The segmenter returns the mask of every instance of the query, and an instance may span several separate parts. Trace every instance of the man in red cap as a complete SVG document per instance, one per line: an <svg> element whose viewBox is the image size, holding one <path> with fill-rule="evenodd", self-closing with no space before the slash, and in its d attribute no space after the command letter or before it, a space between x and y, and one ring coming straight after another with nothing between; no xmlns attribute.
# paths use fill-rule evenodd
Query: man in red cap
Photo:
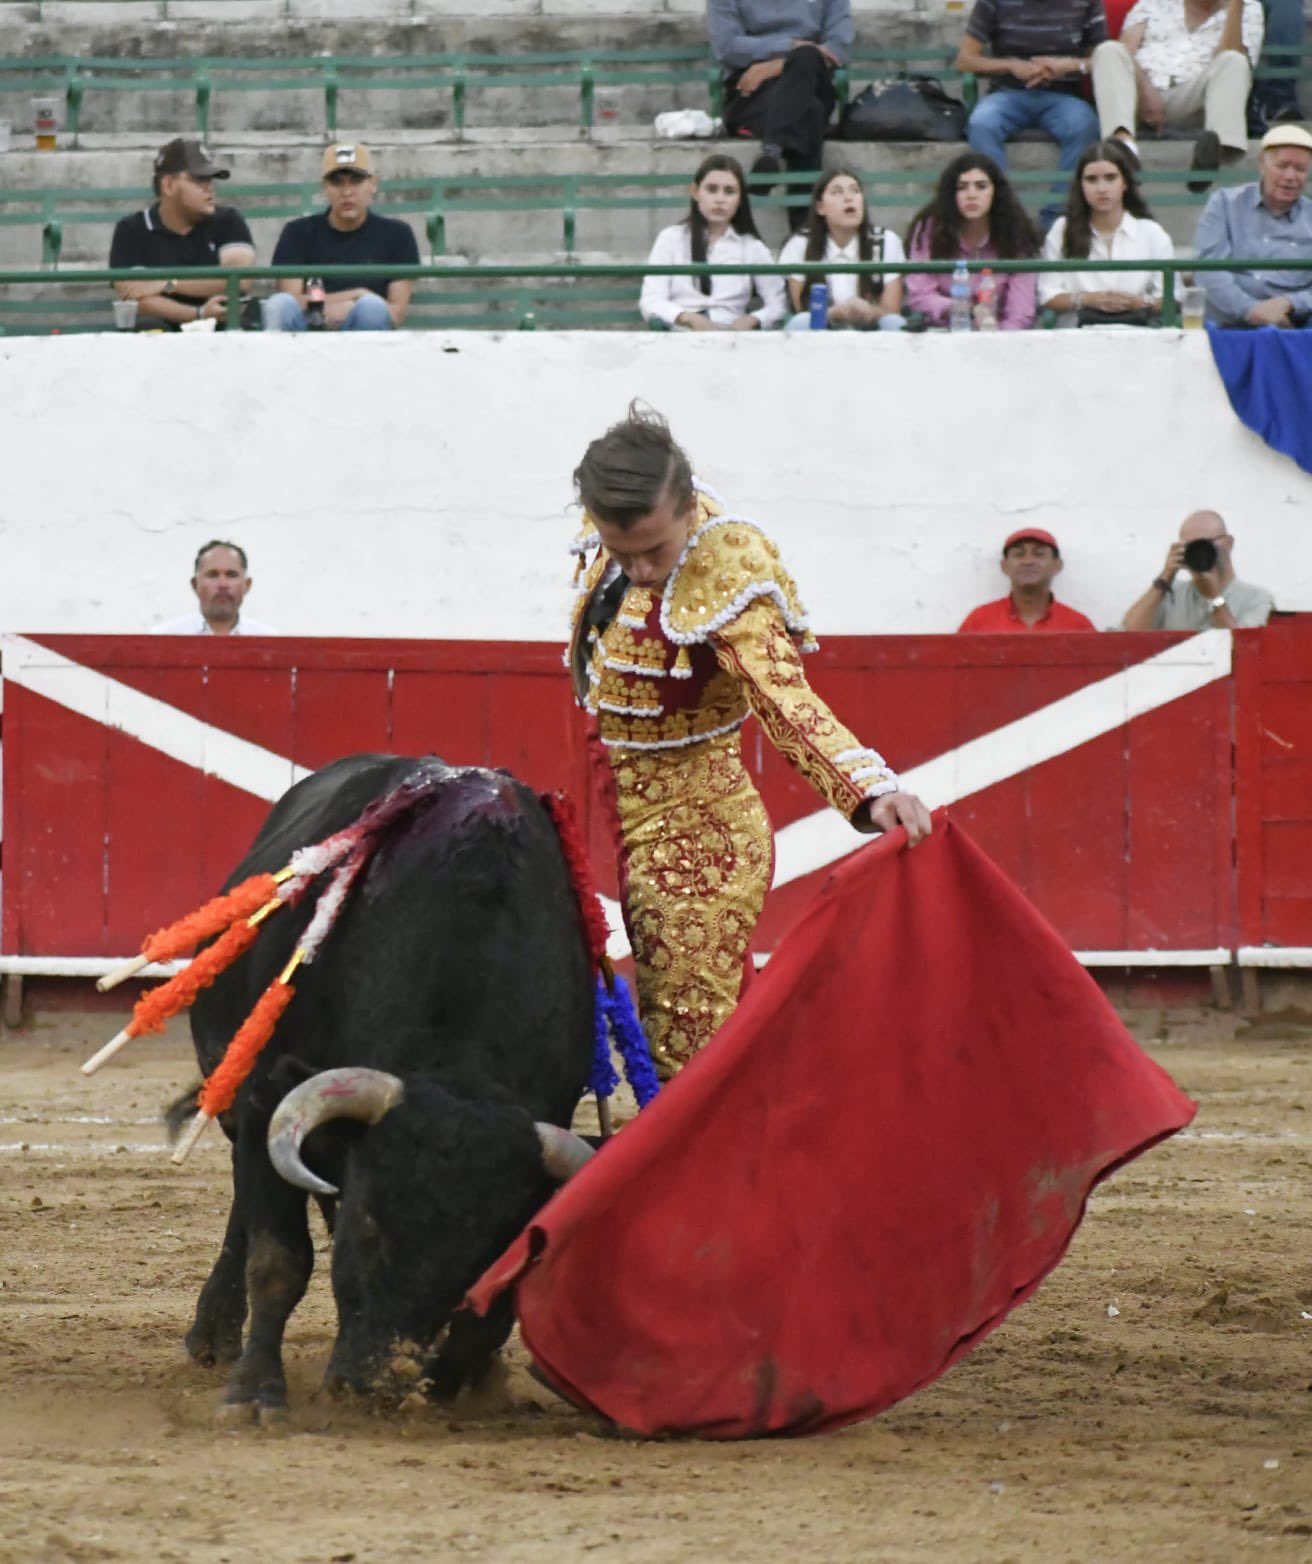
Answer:
<svg viewBox="0 0 1312 1564"><path fill-rule="evenodd" d="M960 626L959 632L1091 631L1096 628L1087 617L1055 601L1051 588L1052 581L1064 566L1056 539L1050 532L1037 528L1022 528L1012 533L1003 544L1000 568L1011 584L1010 595L972 610Z"/></svg>

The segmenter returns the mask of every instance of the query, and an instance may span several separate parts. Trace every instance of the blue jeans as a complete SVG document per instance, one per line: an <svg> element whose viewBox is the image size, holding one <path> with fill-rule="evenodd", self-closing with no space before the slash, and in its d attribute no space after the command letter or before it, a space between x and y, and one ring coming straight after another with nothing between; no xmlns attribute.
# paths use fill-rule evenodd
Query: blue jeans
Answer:
<svg viewBox="0 0 1312 1564"><path fill-rule="evenodd" d="M1059 144L1059 167L1064 171L1073 170L1083 149L1099 137L1097 113L1089 102L1073 94L1041 89L1007 89L991 91L980 101L968 120L967 139L973 149L992 158L1005 170L1007 163L1005 143L1025 129L1038 128ZM1064 209L1067 185L1061 180L1052 187L1052 200L1042 209L1046 226Z"/></svg>
<svg viewBox="0 0 1312 1564"><path fill-rule="evenodd" d="M277 292L264 301L262 308L263 330L302 332L307 329L305 317L300 301L287 292ZM340 330L393 330L393 321L386 303L379 295L368 293L355 302L342 324Z"/></svg>
<svg viewBox="0 0 1312 1564"><path fill-rule="evenodd" d="M1263 0L1265 15L1265 30L1261 63L1290 68L1299 63L1291 56L1268 56L1268 50L1274 47L1295 47L1303 43L1304 21L1302 0ZM1282 111L1298 109L1296 78L1255 81L1250 101L1256 101L1267 116L1272 116Z"/></svg>

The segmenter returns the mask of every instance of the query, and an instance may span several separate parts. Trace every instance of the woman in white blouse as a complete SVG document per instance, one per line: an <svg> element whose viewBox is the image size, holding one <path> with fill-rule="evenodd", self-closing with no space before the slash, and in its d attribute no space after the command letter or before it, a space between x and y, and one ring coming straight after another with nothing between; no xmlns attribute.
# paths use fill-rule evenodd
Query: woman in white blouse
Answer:
<svg viewBox="0 0 1312 1564"><path fill-rule="evenodd" d="M714 264L771 264L773 257L756 230L740 164L731 156L717 154L707 157L694 174L688 218L659 232L649 257L649 265L700 262ZM700 330L760 330L780 324L786 312L786 298L782 276L714 275L649 276L644 279L638 306L645 321L660 320L667 326ZM756 310L749 309L754 291L762 301Z"/></svg>
<svg viewBox="0 0 1312 1564"><path fill-rule="evenodd" d="M1137 184L1133 163L1117 139L1092 142L1082 154L1073 173L1066 214L1050 228L1043 247L1043 259L1127 260L1166 260L1175 255L1171 239L1151 215ZM1091 268L1072 273L1045 272L1039 276L1039 305L1062 313L1075 312L1080 325L1114 323L1146 325L1161 311L1163 274L1155 271L1100 272Z"/></svg>
<svg viewBox="0 0 1312 1564"><path fill-rule="evenodd" d="M856 174L846 169L836 169L821 176L812 192L808 230L790 237L779 254L780 264L822 260L903 262L906 256L898 235L871 224L863 188ZM886 279L878 274L833 273L823 277L828 290L828 326L861 329L897 330L906 324L901 313L903 282L901 275ZM810 330L809 303L812 281L804 275L787 279L789 301L794 314L788 322L788 330Z"/></svg>

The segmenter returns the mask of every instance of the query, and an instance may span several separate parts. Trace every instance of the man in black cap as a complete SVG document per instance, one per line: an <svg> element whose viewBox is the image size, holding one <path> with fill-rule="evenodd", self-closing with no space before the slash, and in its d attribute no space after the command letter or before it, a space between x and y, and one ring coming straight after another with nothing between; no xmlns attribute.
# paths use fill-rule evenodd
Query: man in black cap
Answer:
<svg viewBox="0 0 1312 1564"><path fill-rule="evenodd" d="M255 250L248 224L235 208L216 206L213 181L229 178L229 171L218 166L201 140L176 137L160 149L154 160L153 186L157 203L116 223L109 258L110 268L170 269L180 275L160 281L127 281L114 284L118 297L138 301L138 329L176 330L192 320L213 319L221 326L226 316L224 279L186 278L188 268L249 265L255 262Z"/></svg>

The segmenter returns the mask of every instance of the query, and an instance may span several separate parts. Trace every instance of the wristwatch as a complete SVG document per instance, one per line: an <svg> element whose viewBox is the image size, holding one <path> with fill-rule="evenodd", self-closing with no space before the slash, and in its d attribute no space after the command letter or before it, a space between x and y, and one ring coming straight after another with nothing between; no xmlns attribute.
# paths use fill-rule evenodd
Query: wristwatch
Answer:
<svg viewBox="0 0 1312 1564"><path fill-rule="evenodd" d="M163 289L163 293L165 297L171 297L177 292L178 284L176 279L168 279L165 283Z"/></svg>
<svg viewBox="0 0 1312 1564"><path fill-rule="evenodd" d="M1223 594L1206 600L1210 608L1214 611L1226 606L1226 600Z"/></svg>

